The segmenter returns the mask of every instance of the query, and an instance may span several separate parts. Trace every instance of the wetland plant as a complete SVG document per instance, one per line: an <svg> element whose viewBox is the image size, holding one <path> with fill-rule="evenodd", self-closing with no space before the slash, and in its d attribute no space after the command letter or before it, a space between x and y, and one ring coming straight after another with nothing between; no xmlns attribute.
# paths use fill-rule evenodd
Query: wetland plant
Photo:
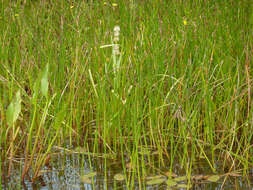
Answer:
<svg viewBox="0 0 253 190"><path fill-rule="evenodd" d="M163 1L154 1L147 3L143 1L126 1L120 0L116 3L85 1L71 2L63 0L56 3L47 1L2 1L0 9L0 120L1 166L4 172L8 167L10 176L14 161L23 164L21 175L24 181L30 173L35 182L42 168L50 165L50 157L57 147L64 153L73 152L77 146L82 149L81 153L90 157L98 155L105 158L105 169L108 164L107 155L121 160L123 171L115 179L126 179L128 189L133 189L136 178L140 189L145 188L146 172L163 174L161 167L169 171L168 176L173 176L175 164L178 164L190 180L197 160L204 160L213 173L239 171L246 177L253 165L252 154L253 135L252 76L253 26L252 5L251 1L180 1L174 0L170 3ZM165 177L159 177L158 181L165 181ZM149 184L154 183L148 178Z"/></svg>

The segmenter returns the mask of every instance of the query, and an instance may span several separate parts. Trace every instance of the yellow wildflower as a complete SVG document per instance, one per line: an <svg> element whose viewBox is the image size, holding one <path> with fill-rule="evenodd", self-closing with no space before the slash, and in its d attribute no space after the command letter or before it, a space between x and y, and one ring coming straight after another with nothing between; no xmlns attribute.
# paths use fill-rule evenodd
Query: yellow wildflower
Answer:
<svg viewBox="0 0 253 190"><path fill-rule="evenodd" d="M184 26L185 25L187 25L187 20L185 18L183 21Z"/></svg>
<svg viewBox="0 0 253 190"><path fill-rule="evenodd" d="M17 17L20 15L18 14L13 15L16 17Z"/></svg>
<svg viewBox="0 0 253 190"><path fill-rule="evenodd" d="M114 7L117 7L119 5L116 3L112 3L113 8Z"/></svg>
<svg viewBox="0 0 253 190"><path fill-rule="evenodd" d="M104 5L107 5L107 2L104 2Z"/></svg>
<svg viewBox="0 0 253 190"><path fill-rule="evenodd" d="M73 9L75 7L72 5L71 4L70 9Z"/></svg>

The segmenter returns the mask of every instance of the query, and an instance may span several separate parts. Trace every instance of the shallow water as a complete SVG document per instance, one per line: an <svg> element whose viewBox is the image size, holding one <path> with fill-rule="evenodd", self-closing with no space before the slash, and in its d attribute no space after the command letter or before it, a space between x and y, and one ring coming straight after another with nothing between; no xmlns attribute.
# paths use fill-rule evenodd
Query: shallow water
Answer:
<svg viewBox="0 0 253 190"><path fill-rule="evenodd" d="M7 180L3 174L2 181L2 189L22 189L35 190L39 189L44 190L55 190L53 189L67 190L71 189L76 190L106 189L110 190L113 189L127 189L126 181L118 181L114 180L115 173L123 173L121 160L111 159L106 159L106 163L104 158L90 157L79 154L67 154L59 153L52 156L51 168L44 167L41 171L42 173L41 177L33 184L27 179L23 185L20 182L21 165L17 164L15 165L15 169L11 178ZM228 177L223 185L225 177L220 178L219 182L212 183L205 181L200 181L193 183L191 189L202 190L202 189L213 190L217 190L222 188L227 190L236 189L253 190L253 177L249 175L248 182L245 178L239 177ZM206 163L199 162L194 165L192 172L193 175L209 175L211 172ZM158 190L167 189L166 183L162 183L158 185L149 185L145 184L145 189L142 184L140 187L137 178L133 184L132 189L143 189L152 190L150 189ZM158 170L153 168L149 168L146 165L147 176L159 175L159 171L164 172L169 170L169 168L163 167ZM96 172L95 178L91 178L91 185L82 180L82 176L91 172L91 171ZM179 164L175 164L175 167L172 172L179 176L184 176L183 170ZM178 188L174 187L169 189L185 189L183 188ZM127 173L131 175L131 170Z"/></svg>

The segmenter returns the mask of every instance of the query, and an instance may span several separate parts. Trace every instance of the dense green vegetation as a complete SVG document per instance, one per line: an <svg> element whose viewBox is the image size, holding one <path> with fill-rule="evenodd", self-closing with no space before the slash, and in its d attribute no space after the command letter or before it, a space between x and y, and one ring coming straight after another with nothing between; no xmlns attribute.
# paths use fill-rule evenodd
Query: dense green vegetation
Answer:
<svg viewBox="0 0 253 190"><path fill-rule="evenodd" d="M217 171L216 163L221 163L221 170L232 171L239 169L246 175L253 164L253 107L252 70L253 56L253 27L252 2L248 0L234 1L235 0L219 1L198 0L144 1L126 0L110 1L26 1L1 1L0 9L0 135L2 167L8 167L10 175L12 168L12 157L23 157L26 165L22 168L23 178L30 169L35 180L40 168L44 165L53 146L64 147L83 147L87 152L109 154L121 158L123 166L125 156L129 158L134 166L136 175L139 180L145 172L144 153L150 151L147 159L151 164L153 160L152 152L158 153L160 165L169 165L172 173L176 158L189 176L195 160L202 158L206 161L213 172ZM120 25L119 40L120 55L112 51L114 39L113 28Z"/></svg>

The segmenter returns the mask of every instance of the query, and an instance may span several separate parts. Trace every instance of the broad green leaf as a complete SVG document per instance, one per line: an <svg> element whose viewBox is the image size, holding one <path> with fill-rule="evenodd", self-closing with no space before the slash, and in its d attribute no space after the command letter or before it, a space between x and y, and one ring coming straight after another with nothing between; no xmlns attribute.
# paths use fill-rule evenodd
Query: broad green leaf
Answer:
<svg viewBox="0 0 253 190"><path fill-rule="evenodd" d="M119 174L114 175L114 179L118 181L122 181L126 179L125 178L124 175L119 173Z"/></svg>
<svg viewBox="0 0 253 190"><path fill-rule="evenodd" d="M163 176L161 176L157 177L159 176L154 176L153 179L147 181L146 184L149 185L153 185L160 184L166 181L166 178Z"/></svg>
<svg viewBox="0 0 253 190"><path fill-rule="evenodd" d="M176 182L185 181L187 180L187 176L182 176L180 177L174 178L174 179Z"/></svg>
<svg viewBox="0 0 253 190"><path fill-rule="evenodd" d="M6 112L7 118L7 122L9 126L12 126L13 122L14 112L14 104L15 103L11 102L8 107L7 110L7 114Z"/></svg>
<svg viewBox="0 0 253 190"><path fill-rule="evenodd" d="M98 174L95 172L91 172L82 176L85 177L90 178L96 176Z"/></svg>
<svg viewBox="0 0 253 190"><path fill-rule="evenodd" d="M217 175L213 175L209 177L208 178L207 180L212 182L216 182L221 178Z"/></svg>
<svg viewBox="0 0 253 190"><path fill-rule="evenodd" d="M45 70L43 72L41 80L41 91L43 96L47 97L48 93L48 84L49 86L48 79L48 74L49 66L47 63Z"/></svg>
<svg viewBox="0 0 253 190"><path fill-rule="evenodd" d="M169 186L167 187L171 187L177 185L177 182L172 179L169 178L166 182L166 184Z"/></svg>
<svg viewBox="0 0 253 190"><path fill-rule="evenodd" d="M21 111L21 98L20 91L21 90L17 91L16 95L13 99L9 106L8 105L6 116L7 114L7 122L9 126L11 126L15 123L18 118L19 115Z"/></svg>
<svg viewBox="0 0 253 190"><path fill-rule="evenodd" d="M34 104L36 104L37 99L40 85L39 86L40 82L40 80L41 79L37 78L33 86L33 98L32 99Z"/></svg>

